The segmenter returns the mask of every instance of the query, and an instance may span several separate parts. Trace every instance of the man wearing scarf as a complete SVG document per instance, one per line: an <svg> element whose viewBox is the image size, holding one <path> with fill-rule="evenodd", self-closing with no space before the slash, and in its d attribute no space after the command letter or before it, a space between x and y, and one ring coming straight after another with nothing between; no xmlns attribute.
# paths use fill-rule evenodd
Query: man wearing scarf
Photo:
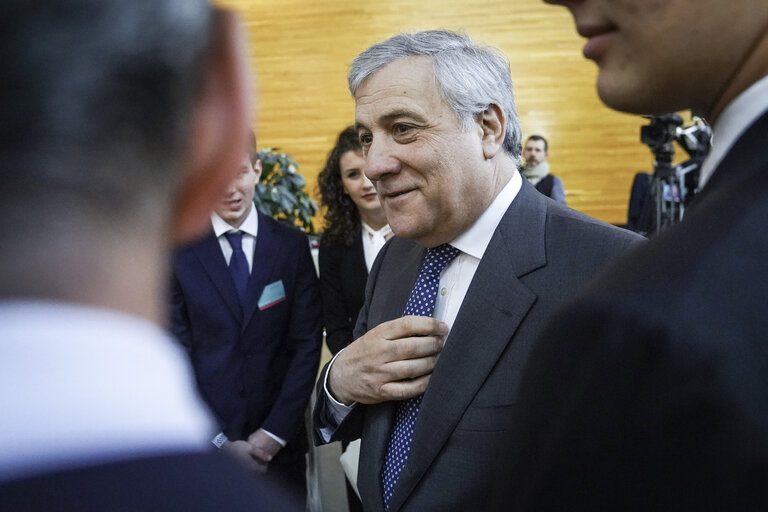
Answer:
<svg viewBox="0 0 768 512"><path fill-rule="evenodd" d="M520 170L523 175L538 191L560 203L565 205L566 201L564 188L561 180L557 177L549 173L549 165L546 160L548 155L548 143L544 137L537 135L532 135L526 141L523 152L523 156L525 163Z"/></svg>

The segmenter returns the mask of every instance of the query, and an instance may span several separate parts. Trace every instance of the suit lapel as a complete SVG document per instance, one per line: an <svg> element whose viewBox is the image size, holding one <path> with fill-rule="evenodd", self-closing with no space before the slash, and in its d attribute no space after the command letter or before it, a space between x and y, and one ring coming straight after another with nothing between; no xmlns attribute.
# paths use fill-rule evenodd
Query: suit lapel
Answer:
<svg viewBox="0 0 768 512"><path fill-rule="evenodd" d="M368 316L368 326L376 326L383 322L401 317L411 291L416 280L425 249L411 242L400 240L393 240L390 249L394 253L386 255L386 269L382 269L379 274L384 276L379 289L387 291L377 293L371 306L371 310L377 313ZM365 509L374 512L383 512L383 505L380 481L380 474L392 426L396 402L387 402L366 407L366 416L361 449L361 459L358 469L358 485L362 496L370 496L375 498L365 503Z"/></svg>
<svg viewBox="0 0 768 512"><path fill-rule="evenodd" d="M544 197L525 181L523 187L503 218L492 239L473 278L421 404L408 461L400 476L390 506L392 512L399 509L442 449L474 397L488 377L536 299L536 295L520 281L519 277L546 264L545 235L546 206Z"/></svg>
<svg viewBox="0 0 768 512"><path fill-rule="evenodd" d="M274 276L275 263L280 255L279 246L279 239L269 218L258 212L258 234L255 243L251 276L249 280L246 299L245 311L243 319L243 330L247 327L258 307L258 302L261 293Z"/></svg>
<svg viewBox="0 0 768 512"><path fill-rule="evenodd" d="M240 302L229 270L218 239L212 231L191 248L197 257L206 273L207 273L215 288L221 296L227 307L239 321L242 317L242 312Z"/></svg>

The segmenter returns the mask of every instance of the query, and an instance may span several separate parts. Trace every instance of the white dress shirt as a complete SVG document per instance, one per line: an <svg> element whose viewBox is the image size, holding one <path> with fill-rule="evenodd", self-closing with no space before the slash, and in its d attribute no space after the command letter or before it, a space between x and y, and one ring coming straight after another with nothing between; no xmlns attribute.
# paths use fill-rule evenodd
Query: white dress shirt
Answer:
<svg viewBox="0 0 768 512"><path fill-rule="evenodd" d="M361 235L365 261L369 273L377 255L388 239L386 237L392 233L391 227L387 224L378 230L375 230L366 223L361 220Z"/></svg>
<svg viewBox="0 0 768 512"><path fill-rule="evenodd" d="M518 172L514 172L511 178L484 212L468 229L448 243L461 251L445 268L441 274L433 317L446 323L450 329L445 342L450 342L450 331L473 278L487 247L501 220L522 186L522 177ZM330 370L330 365L324 381L325 392L331 406L330 411L338 425L356 404L348 405L343 404L334 399L327 388L327 380ZM321 429L321 433L327 443L330 439L333 429ZM331 361L331 366L340 352Z"/></svg>
<svg viewBox="0 0 768 512"><path fill-rule="evenodd" d="M214 232L218 240L227 265L229 265L233 251L228 239L225 235L231 232L240 232L242 236L242 249L245 254L248 263L249 273L251 273L253 268L254 249L258 232L258 216L255 207L251 207L251 210L242 223L238 228L234 228L214 212L211 216L211 220ZM280 437L266 430L261 429L268 435L284 447L287 445L286 441ZM215 439L224 433L220 433L212 439Z"/></svg>
<svg viewBox="0 0 768 512"><path fill-rule="evenodd" d="M700 188L704 187L711 177L715 170L727 153L738 139L768 108L768 76L767 75L748 88L733 100L722 113L713 128L713 145L710 153L701 168L699 183Z"/></svg>
<svg viewBox="0 0 768 512"><path fill-rule="evenodd" d="M248 263L249 273L253 270L253 258L256 238L258 233L258 217L255 207L253 207L239 228L235 229L215 213L212 214L211 219L214 232L219 242L222 251L228 266L233 252L233 250L228 240L225 235L231 232L240 232L242 235L242 248L244 252Z"/></svg>
<svg viewBox="0 0 768 512"><path fill-rule="evenodd" d="M65 303L30 302L0 302L0 481L46 472L144 456L208 450L215 424L197 393L193 375L185 351L158 327L143 319L115 311Z"/></svg>

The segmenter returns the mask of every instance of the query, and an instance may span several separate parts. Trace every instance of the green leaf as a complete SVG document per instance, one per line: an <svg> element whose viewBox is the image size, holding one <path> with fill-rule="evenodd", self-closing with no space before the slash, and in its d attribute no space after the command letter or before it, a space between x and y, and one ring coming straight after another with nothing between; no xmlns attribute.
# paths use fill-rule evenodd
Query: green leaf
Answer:
<svg viewBox="0 0 768 512"><path fill-rule="evenodd" d="M315 232L311 217L317 212L318 208L316 203L312 200L304 189L306 185L306 178L298 173L299 166L292 156L285 153L280 152L278 148L262 148L257 152L262 163L262 173L260 181L256 188L254 202L260 211L288 224L296 226L311 234Z"/></svg>

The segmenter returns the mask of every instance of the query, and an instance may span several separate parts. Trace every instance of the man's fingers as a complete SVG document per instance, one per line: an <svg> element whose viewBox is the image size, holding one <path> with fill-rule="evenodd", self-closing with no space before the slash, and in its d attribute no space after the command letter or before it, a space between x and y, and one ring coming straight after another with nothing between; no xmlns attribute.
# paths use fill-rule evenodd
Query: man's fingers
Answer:
<svg viewBox="0 0 768 512"><path fill-rule="evenodd" d="M420 337L412 337L395 340L392 341L392 361L413 359L432 356L439 354L443 346L443 342L441 337L433 336L424 336Z"/></svg>
<svg viewBox="0 0 768 512"><path fill-rule="evenodd" d="M248 469L258 474L265 474L268 468L268 463L259 461L253 458L248 465Z"/></svg>
<svg viewBox="0 0 768 512"><path fill-rule="evenodd" d="M388 339L393 340L415 336L445 336L448 332L448 326L444 323L437 320L431 317L419 316L405 316L381 324L375 328L381 337Z"/></svg>
<svg viewBox="0 0 768 512"><path fill-rule="evenodd" d="M389 379L394 382L405 380L410 380L431 374L437 361L437 356L429 356L427 357L398 361L394 361L384 366L384 369L391 378Z"/></svg>
<svg viewBox="0 0 768 512"><path fill-rule="evenodd" d="M417 395L422 392L443 345L443 338L448 332L447 325L430 317L408 316L383 323L356 340L340 353L331 366L328 378L328 388L334 398L348 405L354 402L373 403ZM391 390L385 393L382 389Z"/></svg>
<svg viewBox="0 0 768 512"><path fill-rule="evenodd" d="M423 393L426 389L431 373L411 380L406 380L394 382L390 382L382 385L380 392L384 400L403 400L417 396Z"/></svg>

